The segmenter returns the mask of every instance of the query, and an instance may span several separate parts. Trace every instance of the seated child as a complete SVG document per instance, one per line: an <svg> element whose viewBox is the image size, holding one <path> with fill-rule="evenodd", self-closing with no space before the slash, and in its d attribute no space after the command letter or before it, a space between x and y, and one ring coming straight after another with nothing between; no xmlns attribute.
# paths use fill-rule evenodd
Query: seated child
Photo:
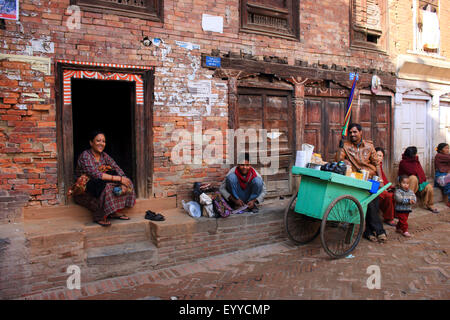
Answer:
<svg viewBox="0 0 450 320"><path fill-rule="evenodd" d="M394 195L396 216L397 216L399 220L396 226L396 231L400 233L406 237L411 237L408 231L408 224L407 222L409 214L412 210L411 209L411 205L416 203L417 199L413 191L409 189L409 175L401 175L399 178L399 185L396 189Z"/></svg>

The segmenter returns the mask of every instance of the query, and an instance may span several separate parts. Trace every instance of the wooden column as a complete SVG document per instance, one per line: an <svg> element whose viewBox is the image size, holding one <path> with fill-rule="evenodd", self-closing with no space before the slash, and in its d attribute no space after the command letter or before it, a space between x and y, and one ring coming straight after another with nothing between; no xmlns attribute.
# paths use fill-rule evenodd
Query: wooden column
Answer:
<svg viewBox="0 0 450 320"><path fill-rule="evenodd" d="M294 123L291 125L295 125L295 131L294 129L295 137L295 146L294 155L296 155L296 151L301 149L301 145L303 144L304 122L305 105L304 104L305 88L304 84L308 81L308 79L304 79L298 76L296 77L292 77L285 79L289 82L294 85L294 95L293 99L294 115Z"/></svg>
<svg viewBox="0 0 450 320"><path fill-rule="evenodd" d="M229 114L228 121L228 128L232 129L236 129L239 127L238 118L238 109L237 111L238 105L238 75L228 77L228 116Z"/></svg>

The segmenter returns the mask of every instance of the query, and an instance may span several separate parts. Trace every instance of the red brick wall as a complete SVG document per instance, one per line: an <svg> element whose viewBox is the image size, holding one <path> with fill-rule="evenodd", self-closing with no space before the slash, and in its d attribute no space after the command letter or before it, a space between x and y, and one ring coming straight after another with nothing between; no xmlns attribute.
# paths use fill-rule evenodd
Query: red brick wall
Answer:
<svg viewBox="0 0 450 320"><path fill-rule="evenodd" d="M223 80L212 79L212 71L200 68L200 53L210 53L212 49L218 49L222 52L250 53L262 60L263 56L287 57L290 65L297 59L314 63L343 65L394 71L389 59L378 53L349 49L349 0L325 1L301 0L300 5L300 41L295 41L239 32L239 1L164 1L164 24L116 15L82 12L80 30L69 30L66 25L69 16L66 11L70 1L42 1L22 0L20 6L21 15L19 21L6 21L6 30L0 30L0 53L22 55L44 56L52 59L52 71L48 76L32 69L29 64L3 61L0 70L0 189L19 190L31 196L30 205L50 205L59 203L57 185L57 165L55 103L55 77L54 62L58 59L146 66L155 66L154 143L154 195L158 197L172 196L196 180L215 181L222 179L227 166L175 165L170 161L170 152L175 143L171 140L172 130L179 128L191 129L195 120L201 120L204 128L218 128L224 130L228 124L227 90ZM211 80L212 94L217 95L209 105L204 98L193 97L186 88L190 75L193 80ZM201 26L202 13L224 16L224 33L203 32ZM54 53L43 53L32 49L32 40L48 41L54 45ZM160 47L144 47L140 42L144 36L161 38L164 42ZM177 45L175 41L187 41L200 46L201 49L187 50ZM32 102L26 94L36 94L39 101Z"/></svg>
<svg viewBox="0 0 450 320"><path fill-rule="evenodd" d="M391 59L395 59L398 54L407 54L414 50L413 8L412 4L414 0L407 1L397 0L391 0L390 13L391 31L390 29L391 51ZM450 29L449 25L450 15L450 3L447 1L440 1L439 13L440 35L440 56L445 57L447 62L449 60L450 48Z"/></svg>

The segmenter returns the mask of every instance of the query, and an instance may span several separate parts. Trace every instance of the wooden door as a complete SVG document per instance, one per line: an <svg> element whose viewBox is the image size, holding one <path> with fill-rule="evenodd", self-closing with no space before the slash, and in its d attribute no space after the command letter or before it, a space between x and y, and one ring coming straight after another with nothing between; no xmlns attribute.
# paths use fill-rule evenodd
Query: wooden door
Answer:
<svg viewBox="0 0 450 320"><path fill-rule="evenodd" d="M391 151L391 143L392 139L391 134L391 97L361 95L360 100L359 121L363 130L363 139L372 141L375 147L382 147L385 151L385 157L383 167L384 171L388 174L390 174L390 166L392 158Z"/></svg>
<svg viewBox="0 0 450 320"><path fill-rule="evenodd" d="M320 153L324 161L334 161L341 137L342 130L345 114L347 99L339 98L309 97L305 97L305 108L304 143L314 145L314 153Z"/></svg>
<svg viewBox="0 0 450 320"><path fill-rule="evenodd" d="M397 141L397 145L400 149L396 161L398 163L401 159L401 155L408 146L417 146L419 159L426 175L430 175L431 165L428 151L426 136L427 138L427 128L426 124L427 114L427 102L424 100L412 100L404 99L401 106L396 107L395 122L395 128L400 131L399 136L401 141Z"/></svg>
<svg viewBox="0 0 450 320"><path fill-rule="evenodd" d="M440 137L441 141L438 141L438 143L444 142L446 143L450 143L450 103L448 102L442 102L441 100L440 107Z"/></svg>
<svg viewBox="0 0 450 320"><path fill-rule="evenodd" d="M293 119L292 95L292 91L287 91L264 89L239 88L238 104L237 109L238 114L236 128L245 129L266 129L268 134L273 130L278 130L281 135L278 138L278 149L273 151L278 152L278 168L277 173L268 175L262 175L267 189L267 197L273 197L287 195L292 193L290 174L291 167L293 163L293 149L294 139L293 135L295 123ZM268 156L272 158L271 147L272 149L271 138L260 136L260 132L257 132L259 139L264 138L267 142ZM271 168L271 163L263 165L258 153L258 163L252 166L261 173L261 168L266 167ZM260 145L247 145L245 149L251 152L257 152Z"/></svg>

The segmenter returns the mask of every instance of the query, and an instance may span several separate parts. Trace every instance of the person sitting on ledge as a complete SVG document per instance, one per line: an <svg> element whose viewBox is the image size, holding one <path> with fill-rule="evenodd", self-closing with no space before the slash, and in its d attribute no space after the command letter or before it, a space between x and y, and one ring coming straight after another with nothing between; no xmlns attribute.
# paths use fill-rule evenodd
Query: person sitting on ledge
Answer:
<svg viewBox="0 0 450 320"><path fill-rule="evenodd" d="M223 197L235 208L239 208L245 205L253 212L257 212L258 210L257 205L262 203L266 194L266 187L260 174L250 165L249 158L249 154L245 152L243 163L230 169L220 187L219 190Z"/></svg>
<svg viewBox="0 0 450 320"><path fill-rule="evenodd" d="M76 175L77 178L84 174L89 177L86 187L86 192L74 196L74 202L87 208L92 212L94 221L102 226L106 227L112 225L108 218L124 220L129 220L130 218L124 214L119 213L124 208L130 208L134 206L136 201L136 197L132 181L127 177L123 171L109 155L104 151L106 143L105 134L99 130L91 132L89 141L91 148L81 153L77 162Z"/></svg>
<svg viewBox="0 0 450 320"><path fill-rule="evenodd" d="M405 150L402 156L402 159L399 164L398 176L404 175L408 175L410 180L410 189L416 194L423 198L423 202L425 209L429 210L434 213L439 213L439 211L433 204L433 186L428 182L422 166L421 165L417 153L418 152L417 147L413 146L408 146Z"/></svg>

